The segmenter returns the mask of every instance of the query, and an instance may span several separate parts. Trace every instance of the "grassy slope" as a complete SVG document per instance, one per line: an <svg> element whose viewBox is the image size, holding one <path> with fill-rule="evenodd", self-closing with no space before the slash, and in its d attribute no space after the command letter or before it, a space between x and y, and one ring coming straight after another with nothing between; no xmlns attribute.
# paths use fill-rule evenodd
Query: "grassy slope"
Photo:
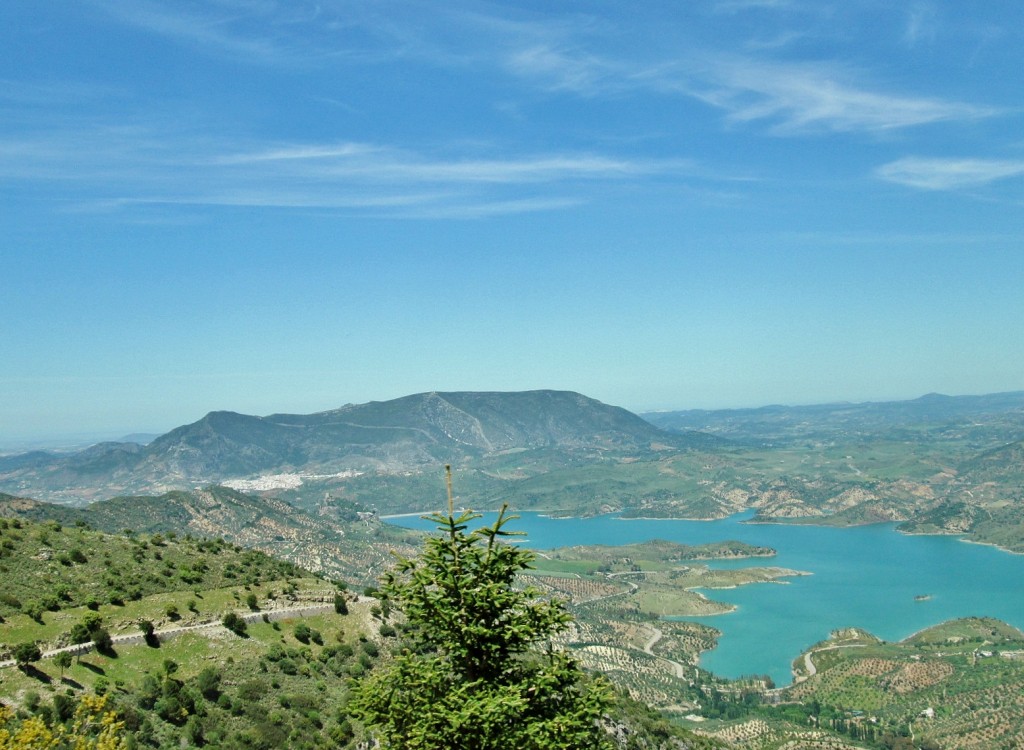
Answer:
<svg viewBox="0 0 1024 750"><path fill-rule="evenodd" d="M0 616L9 617L18 612L50 612L92 604L128 603L158 593L223 587L238 583L252 583L298 575L296 566L255 551L242 549L219 540L205 540L161 534L124 536L111 536L80 526L63 526L57 522L40 523L13 518L0 520L0 576L4 581L0 599Z"/></svg>

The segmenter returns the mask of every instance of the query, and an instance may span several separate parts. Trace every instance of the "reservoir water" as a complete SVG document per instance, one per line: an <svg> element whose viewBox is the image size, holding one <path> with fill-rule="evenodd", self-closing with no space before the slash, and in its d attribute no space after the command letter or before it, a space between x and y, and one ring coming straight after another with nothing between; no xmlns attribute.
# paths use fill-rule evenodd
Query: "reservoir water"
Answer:
<svg viewBox="0 0 1024 750"><path fill-rule="evenodd" d="M837 628L857 626L887 641L898 641L921 629L956 617L992 616L1024 629L1024 557L946 536L908 536L896 532L892 524L839 529L826 527L744 523L750 513L716 521L624 520L612 514L584 519L556 519L525 511L507 528L526 532L526 545L539 550L582 544L620 545L658 538L692 545L730 539L777 549L777 557L707 563L714 567L779 566L813 573L808 576L786 578L787 585L753 584L732 589L703 591L708 597L736 605L739 609L729 614L692 619L710 624L722 632L718 647L702 656L701 665L721 676L736 677L746 674L768 674L781 686L791 681L790 663L799 653ZM416 516L390 517L389 522L409 528L433 530L433 525ZM475 524L493 523L496 514L489 513ZM914 600L917 595L931 596L927 601Z"/></svg>

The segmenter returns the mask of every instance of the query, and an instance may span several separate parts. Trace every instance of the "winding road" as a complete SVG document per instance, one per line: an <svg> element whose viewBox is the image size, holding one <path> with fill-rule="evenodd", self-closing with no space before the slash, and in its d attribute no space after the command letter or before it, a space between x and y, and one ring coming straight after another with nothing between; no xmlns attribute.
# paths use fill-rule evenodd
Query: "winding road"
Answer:
<svg viewBox="0 0 1024 750"><path fill-rule="evenodd" d="M812 660L813 654L836 649L866 647L867 644L841 644L839 645L828 646L809 651L804 654L804 664L807 674L796 677L793 682L801 682L813 676L818 672Z"/></svg>
<svg viewBox="0 0 1024 750"><path fill-rule="evenodd" d="M664 636L663 632L657 627L651 626L652 636L644 646L644 652L672 666L675 676L680 679L684 679L685 675L685 666L681 663L671 659L654 654L653 648Z"/></svg>

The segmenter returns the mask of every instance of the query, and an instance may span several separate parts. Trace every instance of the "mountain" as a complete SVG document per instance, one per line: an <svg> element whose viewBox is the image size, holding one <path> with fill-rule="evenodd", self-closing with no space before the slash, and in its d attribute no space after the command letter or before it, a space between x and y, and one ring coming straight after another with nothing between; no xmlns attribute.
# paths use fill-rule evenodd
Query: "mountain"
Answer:
<svg viewBox="0 0 1024 750"><path fill-rule="evenodd" d="M950 396L933 393L908 401L705 411L668 412L643 416L664 429L696 429L733 440L736 449L729 457L728 473L723 473L720 495L732 494L742 501L731 509L756 508L758 520L839 525L899 522L901 531L955 534L1018 552L1024 551L1024 391L977 396Z"/></svg>
<svg viewBox="0 0 1024 750"><path fill-rule="evenodd" d="M0 490L58 501L83 502L114 495L187 489L228 479L285 473L325 475L349 472L407 472L522 451L548 451L575 458L630 454L641 455L708 445L709 438L692 433L669 434L630 412L572 392L543 390L523 392L432 392L305 415L277 414L261 417L222 411L211 412L199 421L175 429L144 446L136 443L102 443L70 455L35 453L0 458Z"/></svg>
<svg viewBox="0 0 1024 750"><path fill-rule="evenodd" d="M746 409L698 410L669 411L646 413L641 415L654 425L669 431L697 431L738 441L761 445L783 445L871 439L881 436L914 440L924 431L937 438L957 437L964 432L985 442L1002 437L1006 443L1019 436L1024 423L1024 391L974 396L950 396L933 393L912 400L791 406L775 405Z"/></svg>

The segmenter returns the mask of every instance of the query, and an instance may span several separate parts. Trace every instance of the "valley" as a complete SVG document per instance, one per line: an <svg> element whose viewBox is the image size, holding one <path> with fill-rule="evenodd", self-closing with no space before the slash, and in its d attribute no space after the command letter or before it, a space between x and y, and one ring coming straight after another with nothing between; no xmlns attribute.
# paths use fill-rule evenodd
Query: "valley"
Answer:
<svg viewBox="0 0 1024 750"><path fill-rule="evenodd" d="M437 473L444 464L452 464L461 502L484 509L501 505L581 516L615 511L630 517L714 519L752 508L764 521L844 526L896 521L907 532L956 534L1012 550L1024 550L1024 392L980 397L927 396L915 401L707 412L671 412L646 415L648 420L571 392L538 391L515 394L425 394L309 415L248 416L218 412L166 434L146 446L125 443L103 444L69 455L34 453L0 457L0 492L76 506L129 493L155 495L228 481L317 515L356 506L382 514L432 510L438 503Z"/></svg>
<svg viewBox="0 0 1024 750"><path fill-rule="evenodd" d="M395 557L416 554L424 528L417 516L444 504L443 464L452 464L456 505L487 509L506 503L522 514L527 544L539 553L527 579L547 595L567 601L575 620L556 641L584 666L609 677L635 727L669 717L690 747L911 747L996 747L1022 736L1018 706L1001 698L994 685L1021 679L1020 597L998 586L1019 576L1006 552L960 544L959 539L1024 552L1024 393L976 397L927 396L917 401L635 415L570 392L536 391L517 394L431 393L306 415L246 416L218 411L145 444L102 444L72 453L45 452L0 456L0 518L6 525L0 639L10 656L19 642L38 642L43 650L65 647L74 627L94 614L117 641L116 656L95 652L67 673L53 671L52 655L28 669L0 670L0 700L42 707L63 683L75 693L104 692L138 722L132 731L154 748L182 741L185 726L221 746L252 746L258 733L297 742L285 729L299 726L314 747L357 742L358 728L341 711L329 722L323 714L346 699L325 670L351 675L372 668L370 649L387 656L402 622L372 597L344 593L349 615L329 611L339 583L370 594ZM181 723L140 712L139 690L197 680L205 665L215 665L228 684L260 697L184 713ZM782 670L763 660L771 649L735 652L735 623L773 620L749 616L760 610L791 613L782 638L762 632L783 654ZM836 571L859 553L868 583L862 591L843 583L846 602L824 619ZM326 684L301 718L278 699L304 691L302 679ZM307 622L319 634L337 629L336 644L294 644L288 629ZM876 561L891 559L935 575L902 583ZM250 638L236 638L219 623L231 611L248 624ZM152 622L160 647L136 643L140 621ZM976 741L968 717L980 709L989 717ZM910 638L890 625L900 617L922 632ZM694 531L671 536L676 519L692 519ZM814 540L821 554L796 553L799 539ZM944 585L961 577L968 598ZM177 664L175 675L160 673L163 658ZM273 677L281 660L297 673ZM277 710L276 730L259 723Z"/></svg>

